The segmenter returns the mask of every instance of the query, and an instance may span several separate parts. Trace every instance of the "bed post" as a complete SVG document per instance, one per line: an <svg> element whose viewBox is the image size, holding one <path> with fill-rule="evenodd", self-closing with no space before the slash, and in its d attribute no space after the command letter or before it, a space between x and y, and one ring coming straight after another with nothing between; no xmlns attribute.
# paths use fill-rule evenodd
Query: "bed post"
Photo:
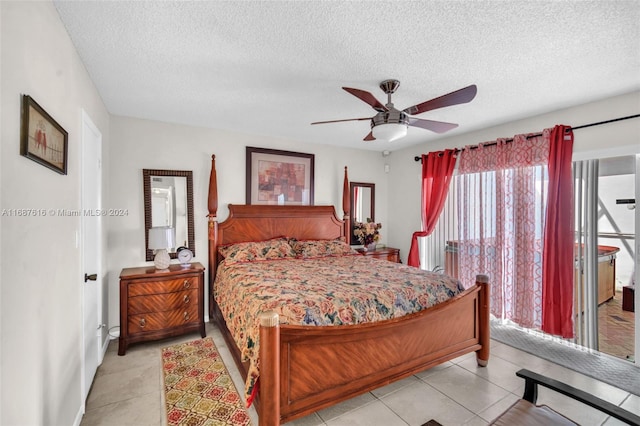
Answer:
<svg viewBox="0 0 640 426"><path fill-rule="evenodd" d="M215 164L215 155L212 155L212 161L209 184L208 207L209 212L207 216L208 220L208 262L209 272L208 270L209 283L208 287L209 291L209 320L213 321L214 316L213 287L216 272L217 262L217 240L218 232L217 213L218 205L217 182L217 176Z"/></svg>
<svg viewBox="0 0 640 426"><path fill-rule="evenodd" d="M280 338L279 317L277 313L273 311L269 311L260 314L260 345L259 349L260 367L260 393L259 416L259 426L278 426L280 423Z"/></svg>
<svg viewBox="0 0 640 426"><path fill-rule="evenodd" d="M479 299L479 342L482 347L476 352L477 364L482 367L484 367L488 364L490 351L490 311L489 306L490 302L489 295L489 277L486 275L480 274L476 276L476 285L480 286Z"/></svg>
<svg viewBox="0 0 640 426"><path fill-rule="evenodd" d="M347 170L347 166L345 166L344 171L343 194L343 208L344 216L343 214L344 227L344 231L347 244L350 244L351 235L350 212L351 203L350 202L350 187L349 183Z"/></svg>

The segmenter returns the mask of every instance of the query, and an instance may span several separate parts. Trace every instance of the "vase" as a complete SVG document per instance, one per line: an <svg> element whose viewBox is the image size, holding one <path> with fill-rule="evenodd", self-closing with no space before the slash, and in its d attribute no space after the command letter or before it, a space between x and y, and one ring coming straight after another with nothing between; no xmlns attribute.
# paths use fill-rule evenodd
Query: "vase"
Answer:
<svg viewBox="0 0 640 426"><path fill-rule="evenodd" d="M374 251L376 248L376 244L378 244L374 242L365 246L365 250L370 251Z"/></svg>

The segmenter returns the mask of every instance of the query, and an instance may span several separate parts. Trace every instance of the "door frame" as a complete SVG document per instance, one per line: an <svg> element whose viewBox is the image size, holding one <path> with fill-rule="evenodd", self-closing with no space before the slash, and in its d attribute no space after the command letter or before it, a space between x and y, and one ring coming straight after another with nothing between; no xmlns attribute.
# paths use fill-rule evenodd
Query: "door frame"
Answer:
<svg viewBox="0 0 640 426"><path fill-rule="evenodd" d="M635 287L640 286L640 230L640 206L638 206L640 199L640 153L635 153L635 202L635 257ZM634 363L638 364L640 355L640 291L634 291L634 301L635 313L634 317L635 321L635 340Z"/></svg>
<svg viewBox="0 0 640 426"><path fill-rule="evenodd" d="M640 208L637 203L640 199L640 146L627 145L613 148L592 151L578 152L573 153L572 161L611 158L623 156L635 156L635 197L636 201L635 216L635 282L637 285L640 281ZM640 294L637 290L634 295L634 302L636 309L634 317L634 327L635 331L634 342L634 357L633 361L636 365L640 365L639 357L640 353L640 313L638 308L640 305Z"/></svg>

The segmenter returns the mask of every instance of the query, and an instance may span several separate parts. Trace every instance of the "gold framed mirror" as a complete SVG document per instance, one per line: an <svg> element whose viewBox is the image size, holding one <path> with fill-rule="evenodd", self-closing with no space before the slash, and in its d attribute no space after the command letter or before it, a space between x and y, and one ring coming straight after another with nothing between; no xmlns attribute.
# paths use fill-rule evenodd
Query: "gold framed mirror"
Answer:
<svg viewBox="0 0 640 426"><path fill-rule="evenodd" d="M154 260L154 251L148 248L148 236L150 227L168 226L175 229L176 239L176 247L168 249L171 259L177 258L176 248L184 246L188 247L195 257L195 239L193 209L193 175L191 171L143 169L143 181L145 224L145 239L146 261Z"/></svg>
<svg viewBox="0 0 640 426"><path fill-rule="evenodd" d="M375 221L375 212L374 208L375 204L375 184L371 183L355 182L350 182L350 206L351 242L352 245L358 245L360 244L353 232L355 222L366 222L367 218L369 218L373 221Z"/></svg>

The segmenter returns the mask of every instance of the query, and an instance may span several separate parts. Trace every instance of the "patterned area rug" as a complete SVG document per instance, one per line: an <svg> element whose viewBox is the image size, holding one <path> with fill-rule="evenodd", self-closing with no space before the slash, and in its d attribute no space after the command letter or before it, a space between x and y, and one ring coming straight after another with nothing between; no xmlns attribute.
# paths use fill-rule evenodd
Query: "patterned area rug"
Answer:
<svg viewBox="0 0 640 426"><path fill-rule="evenodd" d="M162 349L162 355L165 399L168 425L209 426L243 426L252 424L250 418L216 347L211 337L206 338L168 347Z"/></svg>

